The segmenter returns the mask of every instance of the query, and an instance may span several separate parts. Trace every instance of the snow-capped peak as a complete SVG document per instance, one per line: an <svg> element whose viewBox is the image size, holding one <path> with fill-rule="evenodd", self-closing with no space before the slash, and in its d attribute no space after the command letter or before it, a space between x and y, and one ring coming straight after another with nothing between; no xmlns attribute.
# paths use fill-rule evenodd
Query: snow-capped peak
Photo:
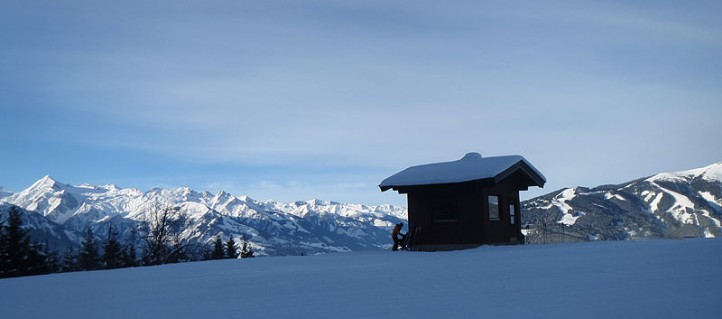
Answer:
<svg viewBox="0 0 722 319"><path fill-rule="evenodd" d="M105 189L106 189L110 191L117 191L123 189L114 184L107 184L99 187Z"/></svg>
<svg viewBox="0 0 722 319"><path fill-rule="evenodd" d="M704 171L702 175L702 176L705 180L712 181L722 182L722 162L718 162L716 163L711 165L704 168L703 167Z"/></svg>
<svg viewBox="0 0 722 319"><path fill-rule="evenodd" d="M246 195L241 195L236 197L238 198L238 199L244 202L255 202L255 200Z"/></svg>
<svg viewBox="0 0 722 319"><path fill-rule="evenodd" d="M23 202L30 201L36 201L40 198L53 196L52 194L60 193L64 193L64 185L58 182L52 178L50 176L46 175L34 183L26 189L13 195L12 198L19 203L14 203L22 206Z"/></svg>
<svg viewBox="0 0 722 319"><path fill-rule="evenodd" d="M217 198L226 198L232 196L231 194L223 190L221 190L214 196Z"/></svg>
<svg viewBox="0 0 722 319"><path fill-rule="evenodd" d="M37 189L37 190L53 188L58 188L58 182L48 175L46 175L40 179L28 188L31 189Z"/></svg>
<svg viewBox="0 0 722 319"><path fill-rule="evenodd" d="M647 179L648 182L663 181L680 181L696 179L701 179L712 182L722 182L722 162L718 162L705 167L689 170L677 172L669 172L657 174Z"/></svg>
<svg viewBox="0 0 722 319"><path fill-rule="evenodd" d="M306 203L313 206L324 205L330 205L331 203L332 202L322 200L320 199L311 199L307 201L306 202Z"/></svg>

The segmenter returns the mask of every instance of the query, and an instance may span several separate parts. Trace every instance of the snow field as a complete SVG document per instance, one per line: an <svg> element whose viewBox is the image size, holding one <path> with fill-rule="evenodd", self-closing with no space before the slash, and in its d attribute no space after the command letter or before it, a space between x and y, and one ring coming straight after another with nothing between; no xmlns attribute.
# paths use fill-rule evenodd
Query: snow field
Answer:
<svg viewBox="0 0 722 319"><path fill-rule="evenodd" d="M716 239L600 242L570 244L485 247L455 252L358 252L299 257L276 257L202 262L118 270L71 273L0 280L0 305L4 318L382 318L684 318L712 318L720 316L716 306L722 293L722 240Z"/></svg>

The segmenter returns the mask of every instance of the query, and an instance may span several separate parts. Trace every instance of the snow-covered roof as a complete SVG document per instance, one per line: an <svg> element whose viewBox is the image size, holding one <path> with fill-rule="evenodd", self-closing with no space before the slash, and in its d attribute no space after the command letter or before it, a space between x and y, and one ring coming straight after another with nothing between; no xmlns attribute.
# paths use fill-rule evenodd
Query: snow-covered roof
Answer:
<svg viewBox="0 0 722 319"><path fill-rule="evenodd" d="M462 159L455 161L412 166L383 180L379 186L383 192L392 188L396 189L400 187L411 186L458 183L480 180L493 179L497 181L520 169L526 172L534 182L535 186L543 187L547 179L523 157L518 155L483 157L477 153L468 153Z"/></svg>

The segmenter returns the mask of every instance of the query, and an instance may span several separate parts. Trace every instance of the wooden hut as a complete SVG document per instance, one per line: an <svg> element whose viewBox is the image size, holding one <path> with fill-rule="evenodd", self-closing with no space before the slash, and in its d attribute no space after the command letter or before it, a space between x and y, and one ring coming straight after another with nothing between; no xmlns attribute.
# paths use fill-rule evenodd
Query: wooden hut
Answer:
<svg viewBox="0 0 722 319"><path fill-rule="evenodd" d="M519 244L521 237L519 190L526 190L531 186L543 187L547 179L524 158L518 155L490 157L483 157L477 153L470 153L456 161L413 166L383 180L379 186L382 192L391 189L407 195L408 207L408 218L412 249L423 250L440 250L461 249L487 244Z"/></svg>

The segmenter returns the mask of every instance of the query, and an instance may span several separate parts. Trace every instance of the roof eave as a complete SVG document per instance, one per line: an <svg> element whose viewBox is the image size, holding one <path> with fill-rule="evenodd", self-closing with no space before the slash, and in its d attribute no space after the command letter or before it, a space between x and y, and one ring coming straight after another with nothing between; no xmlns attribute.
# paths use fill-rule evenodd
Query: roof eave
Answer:
<svg viewBox="0 0 722 319"><path fill-rule="evenodd" d="M494 182L498 183L503 180L520 170L534 183L527 186L537 186L542 188L546 182L545 177L539 175L536 170L524 161L520 161L506 170L499 174L494 177Z"/></svg>
<svg viewBox="0 0 722 319"><path fill-rule="evenodd" d="M453 182L449 182L431 183L425 184L403 185L378 185L382 192L391 189L400 193L408 193L409 190L413 189L417 189L427 187L433 187L451 185L456 185L472 183L482 183L486 185L495 183L494 178L484 178L482 179L477 179L465 181Z"/></svg>

